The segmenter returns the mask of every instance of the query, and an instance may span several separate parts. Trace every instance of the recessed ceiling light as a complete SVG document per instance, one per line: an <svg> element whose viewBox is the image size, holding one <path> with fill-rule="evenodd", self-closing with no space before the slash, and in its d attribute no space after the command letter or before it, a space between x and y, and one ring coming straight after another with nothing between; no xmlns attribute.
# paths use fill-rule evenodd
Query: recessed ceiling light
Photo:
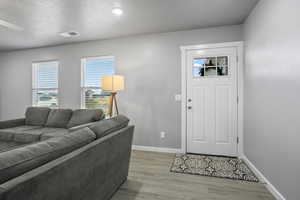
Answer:
<svg viewBox="0 0 300 200"><path fill-rule="evenodd" d="M115 2L112 9L112 13L117 16L121 16L123 13L123 11L120 4L121 3Z"/></svg>
<svg viewBox="0 0 300 200"><path fill-rule="evenodd" d="M115 8L112 9L112 13L117 16L121 16L123 14L123 10L120 8L115 7Z"/></svg>
<svg viewBox="0 0 300 200"><path fill-rule="evenodd" d="M75 37L81 35L76 31L70 31L66 32L63 32L59 34L60 36L65 37Z"/></svg>

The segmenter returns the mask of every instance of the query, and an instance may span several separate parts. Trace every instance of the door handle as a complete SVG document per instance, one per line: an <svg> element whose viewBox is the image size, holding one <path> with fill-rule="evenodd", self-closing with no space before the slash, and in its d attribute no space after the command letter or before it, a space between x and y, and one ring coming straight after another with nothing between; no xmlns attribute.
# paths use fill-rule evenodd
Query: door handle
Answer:
<svg viewBox="0 0 300 200"><path fill-rule="evenodd" d="M192 108L192 106L188 106L188 109L191 110Z"/></svg>
<svg viewBox="0 0 300 200"><path fill-rule="evenodd" d="M191 102L192 100L193 99L188 99L188 102Z"/></svg>

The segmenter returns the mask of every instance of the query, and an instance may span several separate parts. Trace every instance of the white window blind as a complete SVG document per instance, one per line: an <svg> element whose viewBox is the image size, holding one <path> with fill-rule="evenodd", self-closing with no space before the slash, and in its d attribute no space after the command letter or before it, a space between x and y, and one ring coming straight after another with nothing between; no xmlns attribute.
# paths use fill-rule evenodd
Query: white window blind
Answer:
<svg viewBox="0 0 300 200"><path fill-rule="evenodd" d="M32 91L33 106L48 107L58 107L58 65L59 65L58 61L50 61L48 62L43 62L33 63L33 72Z"/></svg>
<svg viewBox="0 0 300 200"><path fill-rule="evenodd" d="M82 84L81 82L82 88L82 107L90 109L96 108L100 108L107 112L108 104L108 97L106 93L105 95L101 89L101 79L103 75L111 75L115 73L114 61L114 57L110 56L111 57L98 57L84 58L81 60L82 68Z"/></svg>

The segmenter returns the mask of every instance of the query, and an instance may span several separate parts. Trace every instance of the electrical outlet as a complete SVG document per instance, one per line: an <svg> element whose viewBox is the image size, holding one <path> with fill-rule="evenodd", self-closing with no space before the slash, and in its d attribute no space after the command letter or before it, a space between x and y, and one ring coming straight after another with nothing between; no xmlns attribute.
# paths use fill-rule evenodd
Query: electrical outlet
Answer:
<svg viewBox="0 0 300 200"><path fill-rule="evenodd" d="M164 139L166 135L166 133L165 132L161 132L160 135L161 138Z"/></svg>

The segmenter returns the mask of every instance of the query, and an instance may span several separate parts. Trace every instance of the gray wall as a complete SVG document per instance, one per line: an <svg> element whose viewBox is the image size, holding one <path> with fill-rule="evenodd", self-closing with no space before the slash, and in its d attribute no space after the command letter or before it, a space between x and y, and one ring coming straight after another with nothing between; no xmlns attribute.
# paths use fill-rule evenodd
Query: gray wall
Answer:
<svg viewBox="0 0 300 200"><path fill-rule="evenodd" d="M245 27L246 56L245 87L245 154L249 159L288 200L299 200L300 196L300 192L299 188L300 184L300 158L299 154L300 150L300 70L300 14L299 10L300 6L300 1L296 0L262 0L258 4L246 22Z"/></svg>
<svg viewBox="0 0 300 200"><path fill-rule="evenodd" d="M119 98L120 109L121 113L128 115L136 126L134 143L139 145L174 148L180 148L181 144L180 127L181 119L180 102L174 102L174 94L181 93L181 70L180 45L186 45L232 41L238 41L242 40L242 26L229 26L227 27L221 27L178 32L137 36L110 40L96 41L67 45L4 53L0 54L0 87L1 91L0 96L0 113L1 119L8 119L23 116L24 111L27 106L31 105L31 63L34 61L56 59L60 60L60 99L61 107L67 107L76 108L80 107L80 58L85 56L112 55L116 56L117 73L125 75L126 81L126 90L120 93ZM160 139L160 131L166 131L166 138L163 140Z"/></svg>

